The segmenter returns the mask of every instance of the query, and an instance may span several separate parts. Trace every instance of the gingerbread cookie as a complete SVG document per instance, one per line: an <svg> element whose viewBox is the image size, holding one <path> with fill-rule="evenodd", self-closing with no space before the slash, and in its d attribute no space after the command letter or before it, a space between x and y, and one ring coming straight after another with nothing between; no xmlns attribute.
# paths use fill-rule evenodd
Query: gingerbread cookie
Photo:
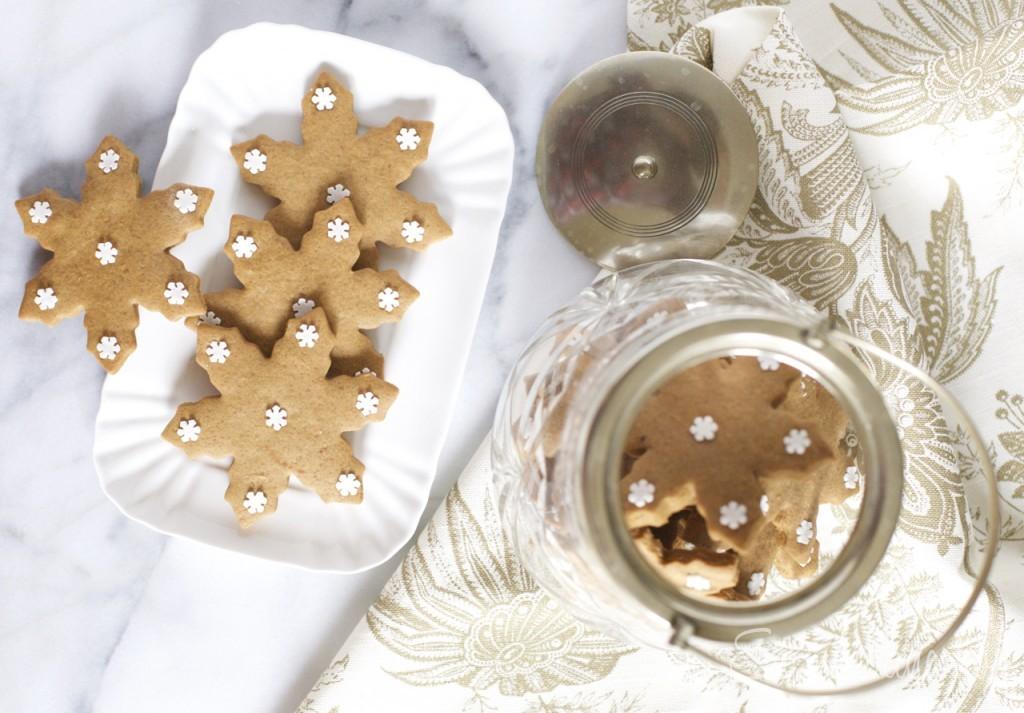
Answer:
<svg viewBox="0 0 1024 713"><path fill-rule="evenodd" d="M203 312L198 277L187 271L181 261L167 252L201 225L214 191L180 183L141 197L137 157L118 138L108 135L85 165L86 176L78 203L48 188L35 195L15 202L27 233L54 255L27 285L18 316L51 325L84 311L89 350L108 373L117 372L135 348L139 305L173 320Z"/></svg>
<svg viewBox="0 0 1024 713"><path fill-rule="evenodd" d="M451 229L440 216L435 205L422 202L397 188L427 156L434 125L430 122L396 118L384 127L376 127L359 134L351 93L330 72L322 72L302 100L302 144L274 140L264 134L231 147L244 181L257 185L280 202L265 215L277 232L296 244L309 228L315 213L350 196L359 218L366 227L360 243L363 249L371 249L378 243L419 250L450 235Z"/></svg>
<svg viewBox="0 0 1024 713"><path fill-rule="evenodd" d="M393 270L352 269L360 254L359 245L366 230L356 218L350 201L343 200L316 214L311 228L294 248L288 239L277 234L269 222L234 215L225 251L234 266L235 274L245 287L206 295L207 304L213 316L225 326L237 326L245 338L258 345L268 354L291 318L302 316L317 306L324 309L336 338L330 346L336 373L351 375L366 373L382 374L383 359L374 349L369 339L359 331L399 320L419 293Z"/></svg>
<svg viewBox="0 0 1024 713"><path fill-rule="evenodd" d="M620 485L627 528L664 525L672 514L694 504L704 519L712 539L742 553L767 521L760 509L764 493L758 476L778 470L804 472L832 453L815 424L778 408L799 371L777 364L767 370L754 358L715 359L686 370L661 386L642 408L631 431L625 451L637 459Z"/></svg>
<svg viewBox="0 0 1024 713"><path fill-rule="evenodd" d="M653 564L655 550L644 532L649 532L664 548L657 553L662 563L673 560L672 552L689 552L685 559L722 564L722 559L708 559L729 554L737 557L729 572L736 585L720 588L721 573L704 592L728 600L759 599L773 566L785 578L804 578L817 572L820 547L815 528L820 504L841 502L860 489L860 476L846 447L849 425L845 412L826 389L817 382L770 357L739 357L706 363L674 378L658 392L657 411L649 401L634 424L624 458L624 482L637 483L636 467L660 441L656 434L663 430L670 415L692 404L711 403L723 405L723 398L698 391L697 382L712 383L723 375L708 368L717 363L718 370L740 368L731 374L727 387L747 400L765 399L774 411L804 424L814 424L814 430L808 430L808 438L820 440L819 457L811 463L779 461L768 467L771 457L753 467L753 481L762 489L757 503L761 524L743 543L727 542L716 531L710 532L698 499L705 486L674 463L658 481L626 489L626 499L638 510L643 508L637 504L654 496L649 490L668 492L668 510L690 500L694 503L672 513L666 523L632 530L641 553ZM673 571L661 566L658 571L684 591L695 591L686 586L678 567ZM734 424L740 423L734 410L725 412ZM693 440L699 436L691 429Z"/></svg>
<svg viewBox="0 0 1024 713"><path fill-rule="evenodd" d="M397 388L373 376L327 378L334 336L322 307L288 321L284 335L277 341L269 358L255 345L245 340L237 328L200 324L197 328L197 361L207 373L220 395L181 405L163 432L163 437L192 456L233 457L225 497L243 528L276 510L280 493L286 489L292 473L327 502L356 502L362 501L364 469L341 434L360 429L369 422L381 421L397 394Z"/></svg>
<svg viewBox="0 0 1024 713"><path fill-rule="evenodd" d="M713 552L701 549L680 549L666 548L648 527L633 531L634 541L638 550L647 562L666 580L682 590L704 594L714 594L735 586L738 578L738 556L733 552Z"/></svg>

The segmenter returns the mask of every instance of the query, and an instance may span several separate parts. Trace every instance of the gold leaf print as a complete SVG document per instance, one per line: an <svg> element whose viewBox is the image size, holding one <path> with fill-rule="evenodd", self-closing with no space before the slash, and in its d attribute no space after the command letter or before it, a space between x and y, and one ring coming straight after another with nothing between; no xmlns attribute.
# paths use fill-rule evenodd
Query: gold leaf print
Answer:
<svg viewBox="0 0 1024 713"><path fill-rule="evenodd" d="M918 540L935 544L940 553L945 553L952 544L960 544L965 540L957 531L963 506L963 484L959 474L959 460L936 396L896 367L867 354L863 359L875 382L880 386L908 457L900 522L900 528ZM870 280L866 279L857 285L853 307L847 312L847 327L857 336L873 342L887 351L909 362L922 365L924 352L920 335L906 319L898 317L893 304L878 298Z"/></svg>
<svg viewBox="0 0 1024 713"><path fill-rule="evenodd" d="M757 250L748 267L769 277L786 286L820 309L826 309L852 286L857 272L857 261L851 249L841 242L828 238L796 238L771 240L749 239L744 242Z"/></svg>
<svg viewBox="0 0 1024 713"><path fill-rule="evenodd" d="M1024 0L901 0L902 15L883 7L883 12L895 32L888 32L868 26L834 4L832 9L844 29L888 75L864 84L852 84L826 72L829 82L837 88L837 99L845 106L880 117L877 121L853 129L871 134L888 136L922 124L946 124L962 117L972 120L983 119L1015 105L1024 95ZM862 77L872 72L850 64Z"/></svg>
<svg viewBox="0 0 1024 713"><path fill-rule="evenodd" d="M723 648L730 668L792 686L829 682L832 686L881 674L896 662L912 658L935 639L958 610L949 598L946 579L917 561L914 544L902 533L898 533L875 573L845 606L819 624L787 637L766 637L748 646ZM905 671L903 687L930 688L940 692L927 708L937 711L957 707L971 711L989 685L1003 639L1005 611L999 594L990 588L986 590L989 618L987 627L964 626L945 647L932 655L926 665ZM708 674L695 672L702 680Z"/></svg>
<svg viewBox="0 0 1024 713"><path fill-rule="evenodd" d="M710 70L713 69L712 44L712 36L709 29L702 27L690 27L672 49L671 53L684 57L700 64Z"/></svg>
<svg viewBox="0 0 1024 713"><path fill-rule="evenodd" d="M949 192L941 210L931 212L931 239L925 243L926 268L918 269L914 255L908 244L898 238L886 220L882 219L882 250L886 277L891 289L904 308L916 321L915 334L922 349L925 364L940 382L948 382L963 374L980 355L983 345L990 333L996 304L996 283L1001 267L980 279L976 276L975 260L971 252L967 226L963 216L963 202L957 184L949 178Z"/></svg>
<svg viewBox="0 0 1024 713"><path fill-rule="evenodd" d="M411 685L430 686L457 683L478 692L496 685L502 695L521 695L551 691L559 686L591 683L607 676L621 657L636 650L583 625L540 590L519 563L494 511L490 493L485 498L481 521L477 519L456 485L444 503L444 524L432 521L366 618L371 632L387 648L418 667L388 673Z"/></svg>

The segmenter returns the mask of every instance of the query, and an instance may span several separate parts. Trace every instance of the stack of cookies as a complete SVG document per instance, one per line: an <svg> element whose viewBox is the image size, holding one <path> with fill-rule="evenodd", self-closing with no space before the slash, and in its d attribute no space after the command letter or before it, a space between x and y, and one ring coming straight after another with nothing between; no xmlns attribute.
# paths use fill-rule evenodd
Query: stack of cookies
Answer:
<svg viewBox="0 0 1024 713"><path fill-rule="evenodd" d="M624 518L640 554L667 580L684 592L735 600L759 599L773 566L782 577L797 579L815 575L818 565L817 515L820 504L838 504L861 489L861 478L847 445L849 426L846 414L825 388L811 378L769 356L717 358L681 372L658 389L645 404L632 427L627 443L620 487Z"/></svg>
<svg viewBox="0 0 1024 713"><path fill-rule="evenodd" d="M351 94L335 77L324 71L302 99L301 145L260 136L230 148L243 178L279 201L261 220L238 215L232 219L224 250L242 287L203 295L197 278L167 251L200 226L214 191L181 184L139 198L138 159L117 138L107 136L87 163L81 203L66 199L49 189L16 203L27 233L56 255L27 286L20 316L51 324L85 310L89 349L109 372L116 372L134 349L139 304L173 319L186 317L197 333L197 360L220 394L180 406L162 435L191 456L233 457L225 497L243 527L274 511L292 473L327 502L362 502L364 468L342 435L384 417L399 390L383 379L384 360L364 331L401 319L419 293L394 270L378 270L378 245L419 250L452 234L434 205L420 201L398 188L427 157L433 124L397 117L387 125L360 132Z"/></svg>

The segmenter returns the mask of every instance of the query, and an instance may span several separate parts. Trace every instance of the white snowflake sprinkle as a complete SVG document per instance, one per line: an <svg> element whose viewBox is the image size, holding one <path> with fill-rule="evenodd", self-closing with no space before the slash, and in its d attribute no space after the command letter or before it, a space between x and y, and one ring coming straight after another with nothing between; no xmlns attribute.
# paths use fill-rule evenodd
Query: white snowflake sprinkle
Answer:
<svg viewBox="0 0 1024 713"><path fill-rule="evenodd" d="M358 394L355 404L355 408L365 417L378 413L380 401L376 395L369 391Z"/></svg>
<svg viewBox="0 0 1024 713"><path fill-rule="evenodd" d="M250 514L258 514L263 513L268 501L267 496L260 490L251 490L247 492L243 502L244 509Z"/></svg>
<svg viewBox="0 0 1024 713"><path fill-rule="evenodd" d="M788 454L802 455L807 451L811 444L810 437L805 429L791 429L784 439L785 452Z"/></svg>
<svg viewBox="0 0 1024 713"><path fill-rule="evenodd" d="M421 142L421 138L416 129L412 127L402 127L394 138L399 145L401 151L406 151L415 150Z"/></svg>
<svg viewBox="0 0 1024 713"><path fill-rule="evenodd" d="M363 368L355 372L354 375L356 377L366 376L367 375L375 377L377 376L377 373L368 367L363 367Z"/></svg>
<svg viewBox="0 0 1024 713"><path fill-rule="evenodd" d="M327 201L329 204L333 204L344 199L349 197L351 193L344 185L339 183L327 189Z"/></svg>
<svg viewBox="0 0 1024 713"><path fill-rule="evenodd" d="M199 199L198 195L193 192L191 188L186 188L177 191L175 195L174 206L182 214L188 214L196 211Z"/></svg>
<svg viewBox="0 0 1024 713"><path fill-rule="evenodd" d="M304 316L313 310L316 306L315 300L299 297L292 307L294 317L298 318Z"/></svg>
<svg viewBox="0 0 1024 713"><path fill-rule="evenodd" d="M337 242L341 242L350 238L350 224L340 218L335 218L327 224L327 237Z"/></svg>
<svg viewBox="0 0 1024 713"><path fill-rule="evenodd" d="M720 524L732 530L737 530L748 522L747 511L746 505L735 501L731 501L720 507Z"/></svg>
<svg viewBox="0 0 1024 713"><path fill-rule="evenodd" d="M315 326L310 324L302 324L296 332L295 337L300 347L305 348L310 348L314 347L320 336Z"/></svg>
<svg viewBox="0 0 1024 713"><path fill-rule="evenodd" d="M401 231L401 235L407 243L412 244L421 242L425 234L425 228L416 220L408 220L403 222Z"/></svg>
<svg viewBox="0 0 1024 713"><path fill-rule="evenodd" d="M53 214L49 201L35 201L28 212L32 223L39 224L45 224Z"/></svg>
<svg viewBox="0 0 1024 713"><path fill-rule="evenodd" d="M653 502L655 498L655 485L644 478L630 484L627 499L631 504L638 508L643 507Z"/></svg>
<svg viewBox="0 0 1024 713"><path fill-rule="evenodd" d="M685 581L684 586L689 589L697 591L709 591L711 587L711 581L702 575L694 574L687 574Z"/></svg>
<svg viewBox="0 0 1024 713"><path fill-rule="evenodd" d="M803 520L796 529L796 541L802 545L808 545L811 541L814 535L814 528L813 523L808 520Z"/></svg>
<svg viewBox="0 0 1024 713"><path fill-rule="evenodd" d="M37 289L34 299L35 303L41 311L47 311L55 308L58 299L52 287Z"/></svg>
<svg viewBox="0 0 1024 713"><path fill-rule="evenodd" d="M761 355L757 357L761 371L777 371L781 365L778 359L771 355Z"/></svg>
<svg viewBox="0 0 1024 713"><path fill-rule="evenodd" d="M346 497L351 497L356 495L361 488L361 483L355 473L345 473L340 475L336 483L336 488L341 496Z"/></svg>
<svg viewBox="0 0 1024 713"><path fill-rule="evenodd" d="M850 466L845 469L843 480L845 488L852 490L856 490L858 488L860 481L860 474L858 468L855 466Z"/></svg>
<svg viewBox="0 0 1024 713"><path fill-rule="evenodd" d="M762 494L759 504L760 509L763 515L767 515L769 511L769 499L767 494Z"/></svg>
<svg viewBox="0 0 1024 713"><path fill-rule="evenodd" d="M115 263L119 252L117 248L113 246L112 242L101 242L97 244L97 248L94 255L103 266Z"/></svg>
<svg viewBox="0 0 1024 713"><path fill-rule="evenodd" d="M275 431L279 431L287 425L287 411L275 403L271 408L267 409L265 413L265 421L266 425Z"/></svg>
<svg viewBox="0 0 1024 713"><path fill-rule="evenodd" d="M117 358L117 354L121 351L121 347L118 342L117 338L112 336L105 336L100 339L96 346L99 357L104 360L113 360Z"/></svg>
<svg viewBox="0 0 1024 713"><path fill-rule="evenodd" d="M177 281L169 281L163 294L168 303L172 305L183 305L190 294L184 283Z"/></svg>
<svg viewBox="0 0 1024 713"><path fill-rule="evenodd" d="M747 591L750 596L756 596L763 590L765 582L765 575L761 572L755 572L750 575L747 584Z"/></svg>
<svg viewBox="0 0 1024 713"><path fill-rule="evenodd" d="M237 235L231 246L232 250L236 256L241 259L251 259L255 253L259 249L253 237L242 235Z"/></svg>
<svg viewBox="0 0 1024 713"><path fill-rule="evenodd" d="M390 287L387 287L378 293L378 304L379 308L389 313L398 308L400 304L399 293Z"/></svg>
<svg viewBox="0 0 1024 713"><path fill-rule="evenodd" d="M256 148L254 148L244 153L243 168L254 175L266 170L268 156Z"/></svg>
<svg viewBox="0 0 1024 713"><path fill-rule="evenodd" d="M204 325L211 326L219 326L222 322L221 318L212 311L208 311L199 317L199 322Z"/></svg>
<svg viewBox="0 0 1024 713"><path fill-rule="evenodd" d="M713 440L719 427L711 415L706 416L699 416L695 418L689 430L694 440L700 442Z"/></svg>
<svg viewBox="0 0 1024 713"><path fill-rule="evenodd" d="M112 149L108 149L100 155L97 166L104 174L108 174L118 168L120 156L117 152Z"/></svg>
<svg viewBox="0 0 1024 713"><path fill-rule="evenodd" d="M180 420L176 433L182 443L194 442L198 441L202 429L195 419Z"/></svg>
<svg viewBox="0 0 1024 713"><path fill-rule="evenodd" d="M226 342L222 340L214 340L209 343L205 351L209 358L210 362L220 364L224 364L231 353Z"/></svg>
<svg viewBox="0 0 1024 713"><path fill-rule="evenodd" d="M317 111L332 110L336 101L336 96L330 87L317 87L311 97L311 101L315 106Z"/></svg>

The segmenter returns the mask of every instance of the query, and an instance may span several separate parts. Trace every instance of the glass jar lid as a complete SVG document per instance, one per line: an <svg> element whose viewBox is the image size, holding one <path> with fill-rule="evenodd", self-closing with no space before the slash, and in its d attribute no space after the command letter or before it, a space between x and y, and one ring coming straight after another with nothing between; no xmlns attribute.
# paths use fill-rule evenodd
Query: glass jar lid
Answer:
<svg viewBox="0 0 1024 713"><path fill-rule="evenodd" d="M552 222L579 251L605 268L616 269L667 258L708 258L719 252L737 229L752 203L758 175L756 136L747 113L725 83L706 68L688 59L662 52L632 52L605 59L585 70L565 87L548 110L538 141L536 169L541 196Z"/></svg>

